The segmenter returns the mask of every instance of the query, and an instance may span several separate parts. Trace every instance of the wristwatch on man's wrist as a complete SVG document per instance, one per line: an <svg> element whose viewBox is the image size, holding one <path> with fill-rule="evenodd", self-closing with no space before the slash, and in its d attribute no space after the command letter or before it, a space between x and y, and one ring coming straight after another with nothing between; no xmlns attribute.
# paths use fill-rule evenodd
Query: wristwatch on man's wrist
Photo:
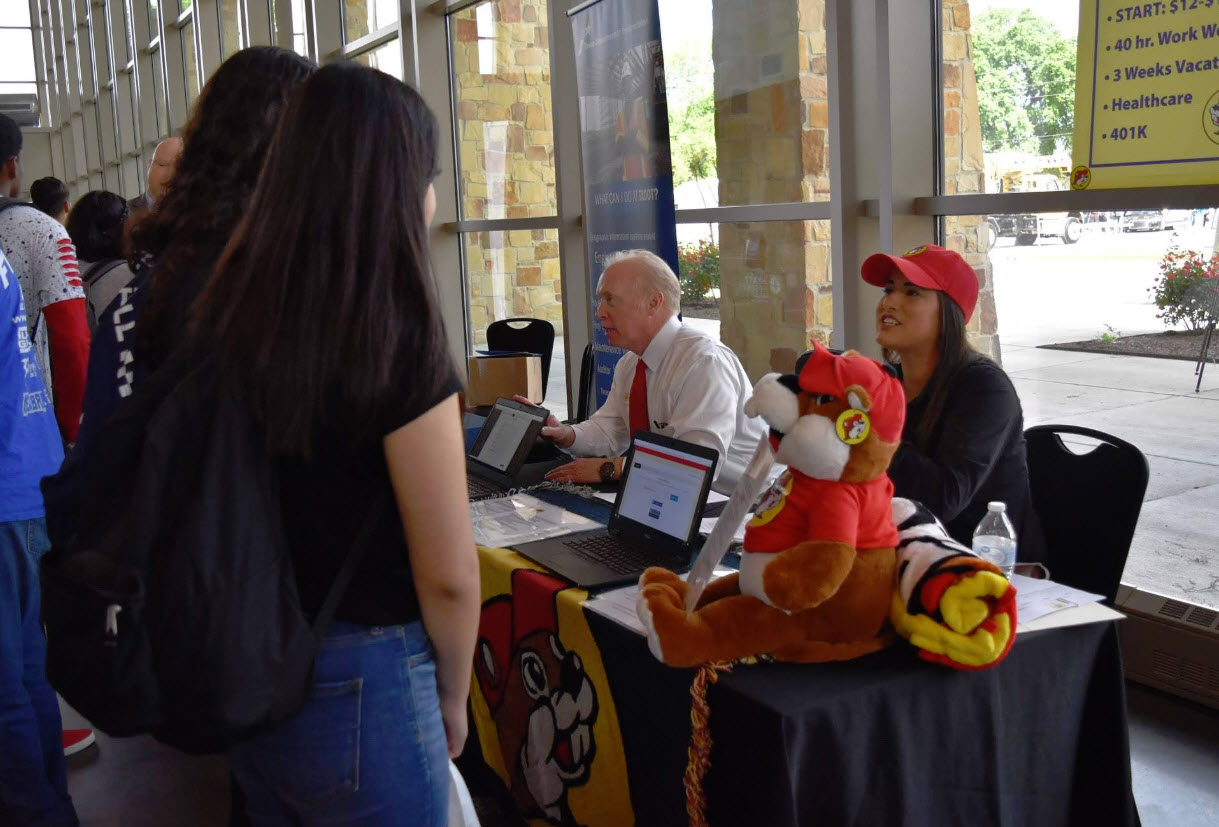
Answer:
<svg viewBox="0 0 1219 827"><path fill-rule="evenodd" d="M616 480L616 463L611 459L602 463L599 469L600 477L602 483L608 483Z"/></svg>

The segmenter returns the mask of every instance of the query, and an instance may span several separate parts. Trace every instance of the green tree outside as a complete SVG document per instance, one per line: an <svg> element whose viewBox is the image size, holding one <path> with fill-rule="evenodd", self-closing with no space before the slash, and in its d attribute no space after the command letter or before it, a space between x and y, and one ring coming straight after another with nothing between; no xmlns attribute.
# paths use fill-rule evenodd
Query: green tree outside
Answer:
<svg viewBox="0 0 1219 827"><path fill-rule="evenodd" d="M978 90L979 110L984 149L989 152L1011 150L1047 155L1071 146L1073 123L1076 56L1075 37L1064 37L1052 23L1028 10L993 8L980 13L973 20L973 58Z"/></svg>

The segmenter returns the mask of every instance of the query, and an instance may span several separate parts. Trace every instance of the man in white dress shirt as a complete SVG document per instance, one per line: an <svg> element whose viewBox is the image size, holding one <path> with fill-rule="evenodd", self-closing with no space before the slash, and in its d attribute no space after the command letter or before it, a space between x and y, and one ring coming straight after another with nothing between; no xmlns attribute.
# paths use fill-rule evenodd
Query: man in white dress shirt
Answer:
<svg viewBox="0 0 1219 827"><path fill-rule="evenodd" d="M607 402L585 422L566 426L551 416L541 433L575 456L586 457L551 470L548 479L586 483L616 479L622 474L622 454L629 447L633 430L640 428L715 449L720 456L713 488L730 495L766 430L762 420L746 417L742 407L752 393L752 384L735 354L722 343L679 321L680 289L677 277L662 258L644 250L630 250L610 256L598 285L598 317L611 344L628 350L617 363Z"/></svg>

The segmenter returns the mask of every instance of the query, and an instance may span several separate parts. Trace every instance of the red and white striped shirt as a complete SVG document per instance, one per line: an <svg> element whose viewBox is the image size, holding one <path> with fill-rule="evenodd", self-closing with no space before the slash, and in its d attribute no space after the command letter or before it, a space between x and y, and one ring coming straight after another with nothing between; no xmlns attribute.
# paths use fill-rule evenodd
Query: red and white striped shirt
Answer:
<svg viewBox="0 0 1219 827"><path fill-rule="evenodd" d="M19 279L24 298L31 337L47 389L52 391L61 432L68 442L74 441L80 417L88 358L89 338L83 288L74 246L63 225L31 206L15 206L0 212L0 246Z"/></svg>

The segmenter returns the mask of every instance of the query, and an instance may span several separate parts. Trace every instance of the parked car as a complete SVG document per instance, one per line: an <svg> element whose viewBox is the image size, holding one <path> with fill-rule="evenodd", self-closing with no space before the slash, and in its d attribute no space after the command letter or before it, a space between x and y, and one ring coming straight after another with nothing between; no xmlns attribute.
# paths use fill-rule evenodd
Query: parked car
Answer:
<svg viewBox="0 0 1219 827"><path fill-rule="evenodd" d="M1061 212L1033 213L991 216L988 222L991 248L999 237L1014 236L1018 246L1032 245L1041 237L1059 237L1066 244L1075 244L1083 235L1083 221L1080 212ZM1045 173L1035 173L1022 176L1018 191L1033 192L1062 191L1066 189L1066 183L1057 176Z"/></svg>
<svg viewBox="0 0 1219 827"><path fill-rule="evenodd" d="M1190 213L1188 209L1156 209L1134 210L1124 212L1121 221L1122 232L1167 230L1185 226L1189 223Z"/></svg>
<svg viewBox="0 0 1219 827"><path fill-rule="evenodd" d="M1082 237L1083 225L1080 214L1076 212L1056 212L1050 213L1003 215L993 215L988 218L989 248L994 246L999 237L1014 237L1018 246L1033 245L1040 237L1060 237L1065 244L1074 244Z"/></svg>
<svg viewBox="0 0 1219 827"><path fill-rule="evenodd" d="M987 220L988 227L987 250L993 248L1000 237L1016 237L1018 233L1018 215L990 215Z"/></svg>

